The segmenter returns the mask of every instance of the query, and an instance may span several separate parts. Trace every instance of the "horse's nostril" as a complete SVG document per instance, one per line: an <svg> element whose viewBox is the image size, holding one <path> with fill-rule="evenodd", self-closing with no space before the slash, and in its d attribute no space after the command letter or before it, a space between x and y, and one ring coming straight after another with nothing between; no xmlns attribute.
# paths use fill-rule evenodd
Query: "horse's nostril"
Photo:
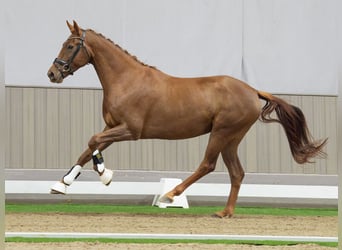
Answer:
<svg viewBox="0 0 342 250"><path fill-rule="evenodd" d="M54 73L51 71L48 72L48 76L50 79L54 79Z"/></svg>

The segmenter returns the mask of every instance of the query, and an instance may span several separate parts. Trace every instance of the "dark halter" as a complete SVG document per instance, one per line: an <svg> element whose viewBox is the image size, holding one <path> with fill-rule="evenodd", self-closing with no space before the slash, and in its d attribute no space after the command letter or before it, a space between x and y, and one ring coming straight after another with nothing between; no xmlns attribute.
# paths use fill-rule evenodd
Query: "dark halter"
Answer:
<svg viewBox="0 0 342 250"><path fill-rule="evenodd" d="M79 39L80 41L81 42L77 45L76 49L72 55L67 61L57 58L56 57L53 63L57 68L61 74L63 78L70 74L72 75L75 70L74 71L71 67L71 65L74 59L77 55L81 48L84 48L87 54L89 60L91 58L85 46L84 47L84 43L86 31L84 30L81 37L71 37L67 40L75 39Z"/></svg>

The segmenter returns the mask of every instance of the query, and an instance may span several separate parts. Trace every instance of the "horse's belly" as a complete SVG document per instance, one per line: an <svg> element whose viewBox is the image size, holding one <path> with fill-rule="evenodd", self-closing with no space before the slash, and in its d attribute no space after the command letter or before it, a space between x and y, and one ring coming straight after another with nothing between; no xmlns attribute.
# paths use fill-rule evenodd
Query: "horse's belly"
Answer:
<svg viewBox="0 0 342 250"><path fill-rule="evenodd" d="M167 139L171 140L178 139L185 139L194 137L202 135L207 133L211 131L211 123L205 122L200 122L196 120L191 120L183 121L181 119L173 121L165 121L158 124L151 124L145 127L140 137L147 139L147 138L154 139Z"/></svg>

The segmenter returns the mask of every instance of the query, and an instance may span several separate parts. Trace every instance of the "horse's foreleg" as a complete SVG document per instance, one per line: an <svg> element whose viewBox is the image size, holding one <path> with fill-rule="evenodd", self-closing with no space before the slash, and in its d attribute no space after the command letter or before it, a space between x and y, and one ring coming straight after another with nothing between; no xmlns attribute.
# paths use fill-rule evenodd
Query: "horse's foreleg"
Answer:
<svg viewBox="0 0 342 250"><path fill-rule="evenodd" d="M81 173L81 171L84 165L92 159L92 153L89 148L83 152L79 158L76 164L62 177L61 181L58 182L54 184L51 188L51 193L54 194L65 194L67 186L70 186L78 177ZM108 147L111 143L104 143L99 145L99 150L103 150ZM107 180L106 185L108 182Z"/></svg>
<svg viewBox="0 0 342 250"><path fill-rule="evenodd" d="M99 159L98 153L102 156L100 152L101 151L107 148L112 142L108 141L107 141L97 145L98 149L97 152L93 153L90 148L87 149L82 153L77 162L62 178L61 181L58 182L53 185L50 192L53 194L65 194L67 186L71 185L73 182L80 174L83 166L93 158L93 162L96 156L96 154ZM111 178L113 174L111 170L106 170L102 161L103 169L103 170L99 172L100 178L104 184L109 184L112 178ZM108 130L108 127L105 127L104 131ZM96 165L95 163L94 161L94 165ZM103 162L103 157L102 160Z"/></svg>
<svg viewBox="0 0 342 250"><path fill-rule="evenodd" d="M109 185L112 179L113 171L105 167L103 157L101 153L102 148L101 146L105 145L109 145L116 141L120 141L137 139L131 132L127 127L125 123L112 128L107 128L102 132L95 135L91 138L88 144L89 148L89 152L93 160L93 165L94 170L98 173L103 184Z"/></svg>
<svg viewBox="0 0 342 250"><path fill-rule="evenodd" d="M82 166L78 165L74 165L63 177L61 181L57 182L52 186L51 185L50 192L52 194L65 194L67 186L71 185L74 180L79 176L81 172Z"/></svg>

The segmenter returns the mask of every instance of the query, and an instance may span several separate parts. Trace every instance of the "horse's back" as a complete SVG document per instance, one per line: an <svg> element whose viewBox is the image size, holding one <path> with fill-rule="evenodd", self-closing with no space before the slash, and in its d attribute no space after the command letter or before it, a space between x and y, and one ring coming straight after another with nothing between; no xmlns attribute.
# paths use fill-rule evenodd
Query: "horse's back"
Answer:
<svg viewBox="0 0 342 250"><path fill-rule="evenodd" d="M206 87L212 92L211 101L217 106L216 111L216 119L220 119L228 123L233 124L236 122L240 123L238 126L251 123L252 125L257 119L261 111L261 103L256 90L247 84L242 81L232 77L228 76L215 76L211 78L208 76L209 82L212 81L213 82Z"/></svg>
<svg viewBox="0 0 342 250"><path fill-rule="evenodd" d="M228 125L238 120L249 119L254 120L258 117L260 110L260 103L256 91L248 85L238 80L228 76L212 76L210 77L188 78L182 78L170 77L159 84L153 86L158 86L156 92L158 97L147 117L143 133L143 137L162 138L170 138L179 139L197 136L206 133L210 132L217 122L222 121Z"/></svg>
<svg viewBox="0 0 342 250"><path fill-rule="evenodd" d="M179 98L186 102L190 102L194 99L197 104L199 99L201 102L200 107L204 108L208 108L212 110L212 112L218 113L223 109L244 109L247 111L256 112L260 112L260 101L256 90L244 82L232 77L224 75L213 76L194 78L176 78L171 82L173 89L178 89Z"/></svg>

